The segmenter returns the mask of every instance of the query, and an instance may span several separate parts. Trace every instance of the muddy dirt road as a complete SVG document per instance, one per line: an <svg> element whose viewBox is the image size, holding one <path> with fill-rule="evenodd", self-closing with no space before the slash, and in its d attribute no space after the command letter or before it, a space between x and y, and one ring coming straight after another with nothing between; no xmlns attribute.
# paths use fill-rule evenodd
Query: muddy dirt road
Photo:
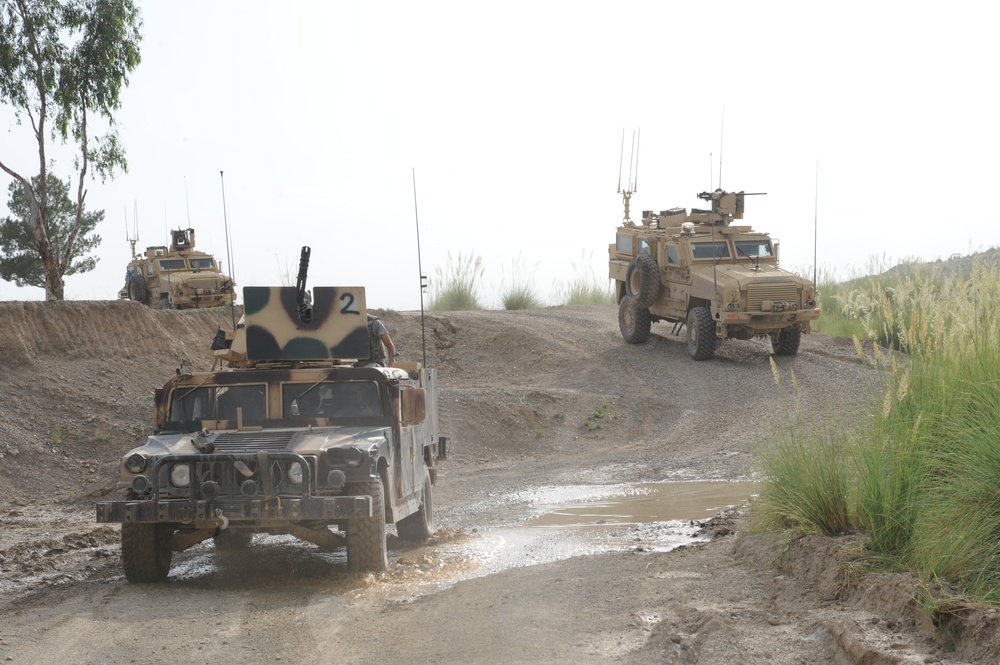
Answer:
<svg viewBox="0 0 1000 665"><path fill-rule="evenodd" d="M140 311L128 303L61 303L32 311L0 303L9 355L0 412L0 540L0 660L24 663L598 663L931 663L987 662L990 645L947 653L931 640L907 600L911 581L882 579L843 593L843 541L748 534L739 510L712 515L752 494L754 469L754 451L798 413L815 422L849 422L863 416L870 376L848 340L807 335L797 358L777 358L779 385L772 374L767 343L726 343L712 362L690 361L681 341L658 323L651 343L636 348L621 342L614 306L434 315L427 319L428 363L441 371L443 428L452 440L433 493L438 532L429 544L414 549L390 538L390 570L380 577L348 575L344 555L281 537L258 536L246 553L224 555L207 542L177 554L167 584L129 585L121 573L117 527L95 525L93 501L111 490L116 458L148 429L149 392L182 361L191 369L206 369L203 350L220 322L218 314ZM419 316L388 312L383 316L405 360L421 359ZM68 337L58 331L66 320L76 321L78 334ZM141 331L124 338L112 331Z"/></svg>

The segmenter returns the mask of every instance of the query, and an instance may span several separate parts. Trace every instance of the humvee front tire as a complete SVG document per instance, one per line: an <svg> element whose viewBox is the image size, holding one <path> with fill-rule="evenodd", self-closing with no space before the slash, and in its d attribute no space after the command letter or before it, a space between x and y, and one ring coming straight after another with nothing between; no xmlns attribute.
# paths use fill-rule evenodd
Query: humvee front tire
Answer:
<svg viewBox="0 0 1000 665"><path fill-rule="evenodd" d="M123 523L121 529L121 539L122 561L126 579L133 583L142 583L161 582L167 578L172 557L172 551L169 543L173 533L173 528L164 524L134 523Z"/></svg>
<svg viewBox="0 0 1000 665"><path fill-rule="evenodd" d="M430 538L434 530L433 517L432 485L429 471L425 469L421 504L417 512L402 519L396 525L397 531L400 538L407 541L423 542Z"/></svg>
<svg viewBox="0 0 1000 665"><path fill-rule="evenodd" d="M348 567L352 572L383 572L388 566L385 521L384 497L381 478L374 478L357 485L349 492L357 495L368 494L372 499L372 517L348 520L346 530L346 544Z"/></svg>
<svg viewBox="0 0 1000 665"><path fill-rule="evenodd" d="M660 284L659 269L654 259L648 254L640 254L629 262L626 274L626 293L635 299L639 308L649 308L656 300L659 294Z"/></svg>
<svg viewBox="0 0 1000 665"><path fill-rule="evenodd" d="M686 324L687 330L687 346L690 357L697 361L713 358L718 341L715 334L715 325L712 320L710 310L705 307L695 307L689 311Z"/></svg>
<svg viewBox="0 0 1000 665"><path fill-rule="evenodd" d="M619 304L619 326L623 339L630 344L642 344L648 341L650 335L651 317L648 309L638 307L635 298L626 295Z"/></svg>
<svg viewBox="0 0 1000 665"><path fill-rule="evenodd" d="M802 332L801 325L797 323L780 330L772 336L772 344L774 355L785 356L797 354L800 344Z"/></svg>

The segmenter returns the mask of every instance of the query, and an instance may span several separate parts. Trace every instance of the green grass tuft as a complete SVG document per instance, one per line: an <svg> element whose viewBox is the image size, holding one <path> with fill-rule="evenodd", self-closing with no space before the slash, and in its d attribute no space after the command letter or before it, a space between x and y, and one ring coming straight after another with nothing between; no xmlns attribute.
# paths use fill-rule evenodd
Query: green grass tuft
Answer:
<svg viewBox="0 0 1000 665"><path fill-rule="evenodd" d="M460 251L454 262L449 251L447 269L436 268L437 279L431 290L429 309L433 311L461 311L482 309L478 296L478 290L484 271L481 258L472 253L465 257Z"/></svg>

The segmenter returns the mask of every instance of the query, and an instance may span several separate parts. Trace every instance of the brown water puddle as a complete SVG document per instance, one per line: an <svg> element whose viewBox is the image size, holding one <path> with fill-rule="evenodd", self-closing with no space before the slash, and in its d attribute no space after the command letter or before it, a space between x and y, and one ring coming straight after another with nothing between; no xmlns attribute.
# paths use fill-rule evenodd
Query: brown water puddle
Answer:
<svg viewBox="0 0 1000 665"><path fill-rule="evenodd" d="M676 482L646 483L624 487L620 495L562 505L528 522L528 527L575 528L600 526L613 527L629 526L647 523L677 521L696 521L710 518L726 508L744 502L759 491L760 483L747 482L692 481Z"/></svg>

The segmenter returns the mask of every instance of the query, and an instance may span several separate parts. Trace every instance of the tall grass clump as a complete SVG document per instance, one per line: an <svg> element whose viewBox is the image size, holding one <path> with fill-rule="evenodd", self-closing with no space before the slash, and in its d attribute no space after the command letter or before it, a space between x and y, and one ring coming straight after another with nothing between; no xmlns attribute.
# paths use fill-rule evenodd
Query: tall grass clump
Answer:
<svg viewBox="0 0 1000 665"><path fill-rule="evenodd" d="M582 254L580 264L571 263L574 274L572 280L565 284L558 280L554 283L555 300L564 305L613 304L615 300L612 281L599 279L592 269L591 263L592 253L589 257Z"/></svg>
<svg viewBox="0 0 1000 665"><path fill-rule="evenodd" d="M904 353L874 347L871 354L864 353L861 341L855 340L870 380L870 409L864 423L831 451L814 441L809 451L785 441L765 463L770 485L767 497L788 520L815 530L829 531L827 511L803 510L803 484L833 487L821 494L835 494L842 485L838 479L847 476L847 524L861 528L870 554L890 567L913 571L924 580L984 602L1000 604L1000 269L986 265L973 265L971 270L951 271L914 265L853 286L860 290L845 297L845 312L867 311L866 325L878 341ZM813 464L826 465L826 471L812 468ZM812 461L795 460L795 456L812 457ZM791 431L813 431L802 427Z"/></svg>
<svg viewBox="0 0 1000 665"><path fill-rule="evenodd" d="M465 256L460 251L455 260L448 251L448 259L446 268L436 267L437 280L432 290L429 309L436 311L457 311L482 309L478 297L478 288L484 272L481 258L472 253Z"/></svg>
<svg viewBox="0 0 1000 665"><path fill-rule="evenodd" d="M531 281L538 266L537 262L530 272L526 272L524 258L519 254L517 259L512 262L511 277L511 283L506 285L505 280L501 280L501 302L504 309L509 310L516 310L538 308L543 304L536 294Z"/></svg>
<svg viewBox="0 0 1000 665"><path fill-rule="evenodd" d="M795 397L795 415L791 417L783 434L757 453L765 479L755 510L757 520L766 526L781 528L794 527L828 535L839 535L847 532L853 528L848 502L850 482L852 476L850 462L843 439L832 433L824 433L814 427L806 427L801 415L794 372L790 376ZM781 376L772 357L771 367L776 386L781 387Z"/></svg>

